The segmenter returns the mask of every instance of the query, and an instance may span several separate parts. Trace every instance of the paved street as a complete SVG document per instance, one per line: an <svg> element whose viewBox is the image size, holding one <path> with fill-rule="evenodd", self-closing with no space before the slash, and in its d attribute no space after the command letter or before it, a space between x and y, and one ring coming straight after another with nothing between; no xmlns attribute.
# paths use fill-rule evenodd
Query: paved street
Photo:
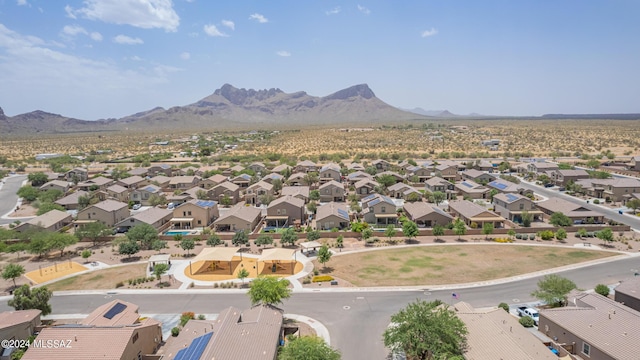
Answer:
<svg viewBox="0 0 640 360"><path fill-rule="evenodd" d="M428 300L439 299L450 303L452 291L459 294L460 299L478 307L494 306L503 301L511 304L535 301L528 294L535 289L538 278L529 278L510 283L462 289L453 289L434 291L379 291L375 292L361 291L322 291L311 293L296 293L282 306L286 312L308 316L322 322L330 331L332 345L341 350L344 359L384 359L387 353L382 343L381 335L388 324L390 316L408 303L418 298ZM54 314L85 314L116 297L140 305L140 312L146 314L173 314L189 311L211 314L216 313L231 305L241 308L249 308L249 301L245 294L198 293L194 291L186 294L173 294L169 293L155 294L94 294L57 296L52 299ZM640 256L580 269L566 271L561 274L575 281L580 288L591 289L598 283L612 284L631 276L634 270L640 268ZM4 299L0 304L0 311L10 310Z"/></svg>
<svg viewBox="0 0 640 360"><path fill-rule="evenodd" d="M20 175L16 176L11 176L4 179L4 184L0 190L0 217L4 216L14 210L18 199L16 193L20 188L23 182L27 179L27 175ZM10 219L0 218L0 225L8 224L16 220L14 219Z"/></svg>

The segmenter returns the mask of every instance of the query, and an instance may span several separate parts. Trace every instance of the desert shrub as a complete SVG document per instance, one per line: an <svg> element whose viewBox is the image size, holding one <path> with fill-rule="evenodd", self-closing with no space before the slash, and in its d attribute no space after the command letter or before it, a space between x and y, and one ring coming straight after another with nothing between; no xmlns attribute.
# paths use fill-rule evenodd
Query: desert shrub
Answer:
<svg viewBox="0 0 640 360"><path fill-rule="evenodd" d="M319 274L319 270L315 269L314 270L313 272L315 276L318 276Z"/></svg>
<svg viewBox="0 0 640 360"><path fill-rule="evenodd" d="M219 288L219 284L218 283L214 283L213 288Z"/></svg>
<svg viewBox="0 0 640 360"><path fill-rule="evenodd" d="M522 239L522 234L516 234L515 237L517 239Z"/></svg>
<svg viewBox="0 0 640 360"><path fill-rule="evenodd" d="M554 233L550 230L544 230L539 233L540 238L547 241L553 239L554 237Z"/></svg>
<svg viewBox="0 0 640 360"><path fill-rule="evenodd" d="M177 337L179 334L180 333L180 329L177 327L173 327L171 330L171 334L173 337Z"/></svg>
<svg viewBox="0 0 640 360"><path fill-rule="evenodd" d="M304 278L303 280L303 284L310 284L311 282L312 281L308 278Z"/></svg>
<svg viewBox="0 0 640 360"><path fill-rule="evenodd" d="M599 199L594 199L593 202L595 204L600 204L600 203Z"/></svg>
<svg viewBox="0 0 640 360"><path fill-rule="evenodd" d="M498 308L502 308L504 310L508 313L509 313L509 305L507 303L501 302L498 306Z"/></svg>
<svg viewBox="0 0 640 360"><path fill-rule="evenodd" d="M471 222L470 224L470 228L472 229L476 229L478 228L478 224L475 222Z"/></svg>
<svg viewBox="0 0 640 360"><path fill-rule="evenodd" d="M536 235L534 234L530 234L529 236L529 240L535 240Z"/></svg>
<svg viewBox="0 0 640 360"><path fill-rule="evenodd" d="M121 282L116 283L115 287L118 288L122 287L124 286L124 282L120 281Z"/></svg>
<svg viewBox="0 0 640 360"><path fill-rule="evenodd" d="M598 284L595 288L595 292L605 297L609 295L610 291L609 287L606 285L602 284Z"/></svg>
<svg viewBox="0 0 640 360"><path fill-rule="evenodd" d="M198 320L205 320L206 318L207 317L203 314L199 314L201 315L198 315Z"/></svg>
<svg viewBox="0 0 640 360"><path fill-rule="evenodd" d="M180 325L184 327L187 322L192 319L195 319L195 314L192 312L184 312L181 314L180 321Z"/></svg>
<svg viewBox="0 0 640 360"><path fill-rule="evenodd" d="M314 276L312 280L312 282L323 282L332 281L335 279L331 276L327 275L323 275L321 276Z"/></svg>
<svg viewBox="0 0 640 360"><path fill-rule="evenodd" d="M519 323L523 326L527 328L533 327L535 325L535 321L529 316L524 316L519 319Z"/></svg>

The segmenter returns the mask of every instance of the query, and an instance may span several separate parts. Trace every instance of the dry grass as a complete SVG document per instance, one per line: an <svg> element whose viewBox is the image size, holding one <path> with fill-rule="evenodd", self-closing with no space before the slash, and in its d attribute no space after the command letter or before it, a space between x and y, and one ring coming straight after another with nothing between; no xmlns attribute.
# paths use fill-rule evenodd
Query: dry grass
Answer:
<svg viewBox="0 0 640 360"><path fill-rule="evenodd" d="M53 291L74 290L114 289L117 282L125 282L129 279L146 276L146 264L134 264L132 265L122 266L101 270L99 270L69 278L47 285L48 288Z"/></svg>
<svg viewBox="0 0 640 360"><path fill-rule="evenodd" d="M348 281L357 286L437 285L476 282L508 277L615 255L616 253L551 247L514 246L496 245L466 245L464 246L437 246L415 247L366 252L334 257L326 264L330 274ZM314 264L319 270L322 266L315 261Z"/></svg>

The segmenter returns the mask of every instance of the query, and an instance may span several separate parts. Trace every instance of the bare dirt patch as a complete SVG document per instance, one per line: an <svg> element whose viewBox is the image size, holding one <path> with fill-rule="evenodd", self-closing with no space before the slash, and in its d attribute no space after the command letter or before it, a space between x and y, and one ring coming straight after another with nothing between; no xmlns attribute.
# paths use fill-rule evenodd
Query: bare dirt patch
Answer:
<svg viewBox="0 0 640 360"><path fill-rule="evenodd" d="M122 266L101 270L94 271L65 279L59 281L46 286L52 291L73 290L113 289L119 281L127 284L127 280L140 277L146 276L146 264L134 264L132 265ZM149 286L156 284L151 282Z"/></svg>
<svg viewBox="0 0 640 360"><path fill-rule="evenodd" d="M464 246L435 246L415 247L366 252L332 257L326 266L332 268L327 274L344 279L357 286L437 285L474 282L508 277L617 255L611 252L551 247L492 245L466 245ZM314 266L320 270L321 265L314 261Z"/></svg>

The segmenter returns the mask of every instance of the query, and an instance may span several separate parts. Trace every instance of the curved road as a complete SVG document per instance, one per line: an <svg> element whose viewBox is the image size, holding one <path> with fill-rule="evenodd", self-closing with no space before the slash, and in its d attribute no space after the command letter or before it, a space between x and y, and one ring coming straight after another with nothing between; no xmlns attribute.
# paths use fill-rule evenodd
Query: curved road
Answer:
<svg viewBox="0 0 640 360"><path fill-rule="evenodd" d="M341 351L344 359L385 359L387 354L382 342L382 334L389 322L391 315L415 299L451 301L451 293L456 292L462 300L470 303L476 307L485 307L494 306L503 301L509 303L528 302L535 301L529 294L535 289L539 276L508 283L461 289L421 291L354 291L335 289L327 289L323 291L296 293L282 305L286 312L300 314L316 319L324 324L330 331L332 345ZM192 311L196 313L218 313L223 309L231 305L241 308L246 308L250 306L247 296L241 293L225 294L221 291L205 293L196 290L178 294L169 291L163 292L127 294L110 293L62 295L56 295L52 300L52 306L55 314L87 314L100 305L117 298L137 304L145 314L178 314L184 311ZM591 289L598 283L613 284L632 276L634 270L640 269L640 257L628 257L620 260L562 272L560 274L573 280L581 289ZM0 304L0 311L11 310L5 299Z"/></svg>
<svg viewBox="0 0 640 360"><path fill-rule="evenodd" d="M7 177L3 179L4 183L0 191L0 217L7 215L15 209L18 198L16 194L22 185L23 182L27 179L27 175L19 175ZM9 224L17 219L10 219L0 218L0 225Z"/></svg>

